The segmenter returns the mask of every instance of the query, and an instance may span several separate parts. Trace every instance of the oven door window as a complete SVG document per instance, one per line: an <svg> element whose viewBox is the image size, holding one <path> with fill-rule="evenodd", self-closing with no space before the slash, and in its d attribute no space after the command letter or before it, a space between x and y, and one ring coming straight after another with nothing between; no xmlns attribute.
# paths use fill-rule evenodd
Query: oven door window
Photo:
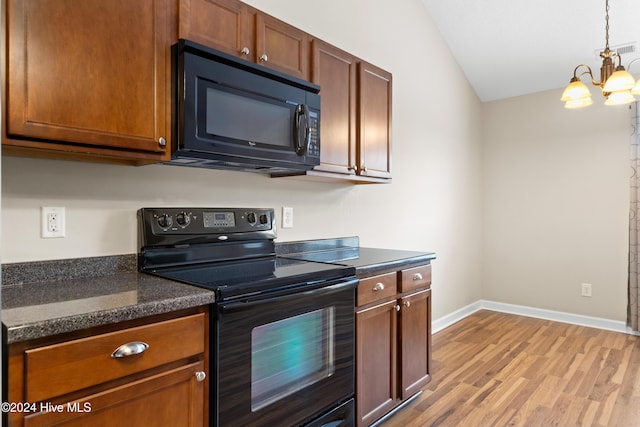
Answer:
<svg viewBox="0 0 640 427"><path fill-rule="evenodd" d="M333 346L334 337L334 307L329 307L256 327L252 330L251 361L251 410L256 411L330 376L334 373L334 362L335 358Z"/></svg>

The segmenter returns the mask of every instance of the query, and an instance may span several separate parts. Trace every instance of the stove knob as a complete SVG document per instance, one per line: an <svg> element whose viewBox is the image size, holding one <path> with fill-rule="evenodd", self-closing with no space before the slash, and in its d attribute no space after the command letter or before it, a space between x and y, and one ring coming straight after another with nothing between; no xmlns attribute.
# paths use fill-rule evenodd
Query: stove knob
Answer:
<svg viewBox="0 0 640 427"><path fill-rule="evenodd" d="M247 221L251 224L255 224L257 220L256 218L256 214L253 212L251 212L247 214Z"/></svg>
<svg viewBox="0 0 640 427"><path fill-rule="evenodd" d="M157 217L157 222L160 227L164 229L170 228L173 223L173 220L171 216L167 214L162 214Z"/></svg>
<svg viewBox="0 0 640 427"><path fill-rule="evenodd" d="M260 217L260 223L263 224L267 224L269 223L269 219L267 214L261 214Z"/></svg>
<svg viewBox="0 0 640 427"><path fill-rule="evenodd" d="M186 212L180 212L180 213L176 215L176 221L181 227L185 227L189 225L190 223L190 214Z"/></svg>

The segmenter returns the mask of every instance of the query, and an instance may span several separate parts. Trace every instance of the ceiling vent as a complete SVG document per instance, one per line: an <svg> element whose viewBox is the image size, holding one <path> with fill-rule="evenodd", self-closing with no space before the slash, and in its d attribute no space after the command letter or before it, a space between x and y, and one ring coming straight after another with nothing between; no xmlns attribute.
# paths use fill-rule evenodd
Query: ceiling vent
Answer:
<svg viewBox="0 0 640 427"><path fill-rule="evenodd" d="M630 42L625 44L613 46L610 46L610 49L615 52L622 56L623 65L627 65L623 61L631 59L627 56L630 54L635 54L637 51L637 42ZM601 61L600 52L604 51L604 47L601 48L596 50L595 49L594 53L597 60Z"/></svg>

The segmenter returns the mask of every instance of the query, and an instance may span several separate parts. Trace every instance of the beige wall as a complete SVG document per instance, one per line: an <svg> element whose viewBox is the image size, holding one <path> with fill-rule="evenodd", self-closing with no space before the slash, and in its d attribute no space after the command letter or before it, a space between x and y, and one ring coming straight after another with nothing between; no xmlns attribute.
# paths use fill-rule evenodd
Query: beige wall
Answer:
<svg viewBox="0 0 640 427"><path fill-rule="evenodd" d="M483 104L484 140L484 252L483 299L622 321L626 321L626 302L629 178L630 114L628 107L604 107L601 96L593 89L594 105L587 109L576 111L564 110L559 100L561 91L552 91ZM581 297L580 290L582 282L594 285L592 298Z"/></svg>
<svg viewBox="0 0 640 427"><path fill-rule="evenodd" d="M275 0L268 2L248 1L254 5L394 73L394 112L393 183L389 185L358 186L271 179L258 175L163 166L128 167L83 163L2 157L2 261L14 262L131 253L137 252L135 212L139 207L155 205L236 206L274 206L279 217L281 205L295 207L295 229L279 231L279 241L359 235L362 245L438 252L434 265L434 320L481 299L624 321L625 317L629 118L628 109L605 109L598 98L590 109L572 112L561 109L558 90L480 105L419 1L407 0L400 8L391 2L329 0L315 3ZM67 210L67 238L40 240L40 206L64 206ZM580 297L581 282L593 283L593 298Z"/></svg>
<svg viewBox="0 0 640 427"><path fill-rule="evenodd" d="M131 253L137 252L135 212L139 207L157 205L231 206L264 206L277 208L278 217L282 205L295 207L295 229L279 231L279 241L359 235L362 245L438 252L434 267L434 319L481 299L482 174L481 155L481 105L438 34L419 0L405 0L400 8L393 2L348 1L330 0L314 3L289 0L268 2L251 1L255 6L392 72L394 77L393 183L389 185L356 186L275 179L253 174L202 170L160 165L133 167L8 157L2 156L2 259L4 263ZM66 206L67 238L44 240L40 238L40 206Z"/></svg>

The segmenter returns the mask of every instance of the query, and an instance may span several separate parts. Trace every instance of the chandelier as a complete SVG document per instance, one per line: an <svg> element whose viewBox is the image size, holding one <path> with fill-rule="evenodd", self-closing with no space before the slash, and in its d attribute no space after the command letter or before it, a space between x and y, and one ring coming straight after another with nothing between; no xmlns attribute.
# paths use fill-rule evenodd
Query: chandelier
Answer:
<svg viewBox="0 0 640 427"><path fill-rule="evenodd" d="M600 69L600 82L595 81L591 68L587 65L581 64L574 69L573 75L560 100L565 102L565 108L572 109L587 107L593 103L589 89L580 79L587 74L591 77L592 84L601 88L602 93L605 98L605 105L624 105L635 101L634 95L640 95L640 78L637 82L632 75L622 66L620 54L609 49L609 1L606 0L606 12L605 23L606 43L605 48L600 54L602 65ZM632 64L640 59L639 57L630 62L629 69Z"/></svg>

